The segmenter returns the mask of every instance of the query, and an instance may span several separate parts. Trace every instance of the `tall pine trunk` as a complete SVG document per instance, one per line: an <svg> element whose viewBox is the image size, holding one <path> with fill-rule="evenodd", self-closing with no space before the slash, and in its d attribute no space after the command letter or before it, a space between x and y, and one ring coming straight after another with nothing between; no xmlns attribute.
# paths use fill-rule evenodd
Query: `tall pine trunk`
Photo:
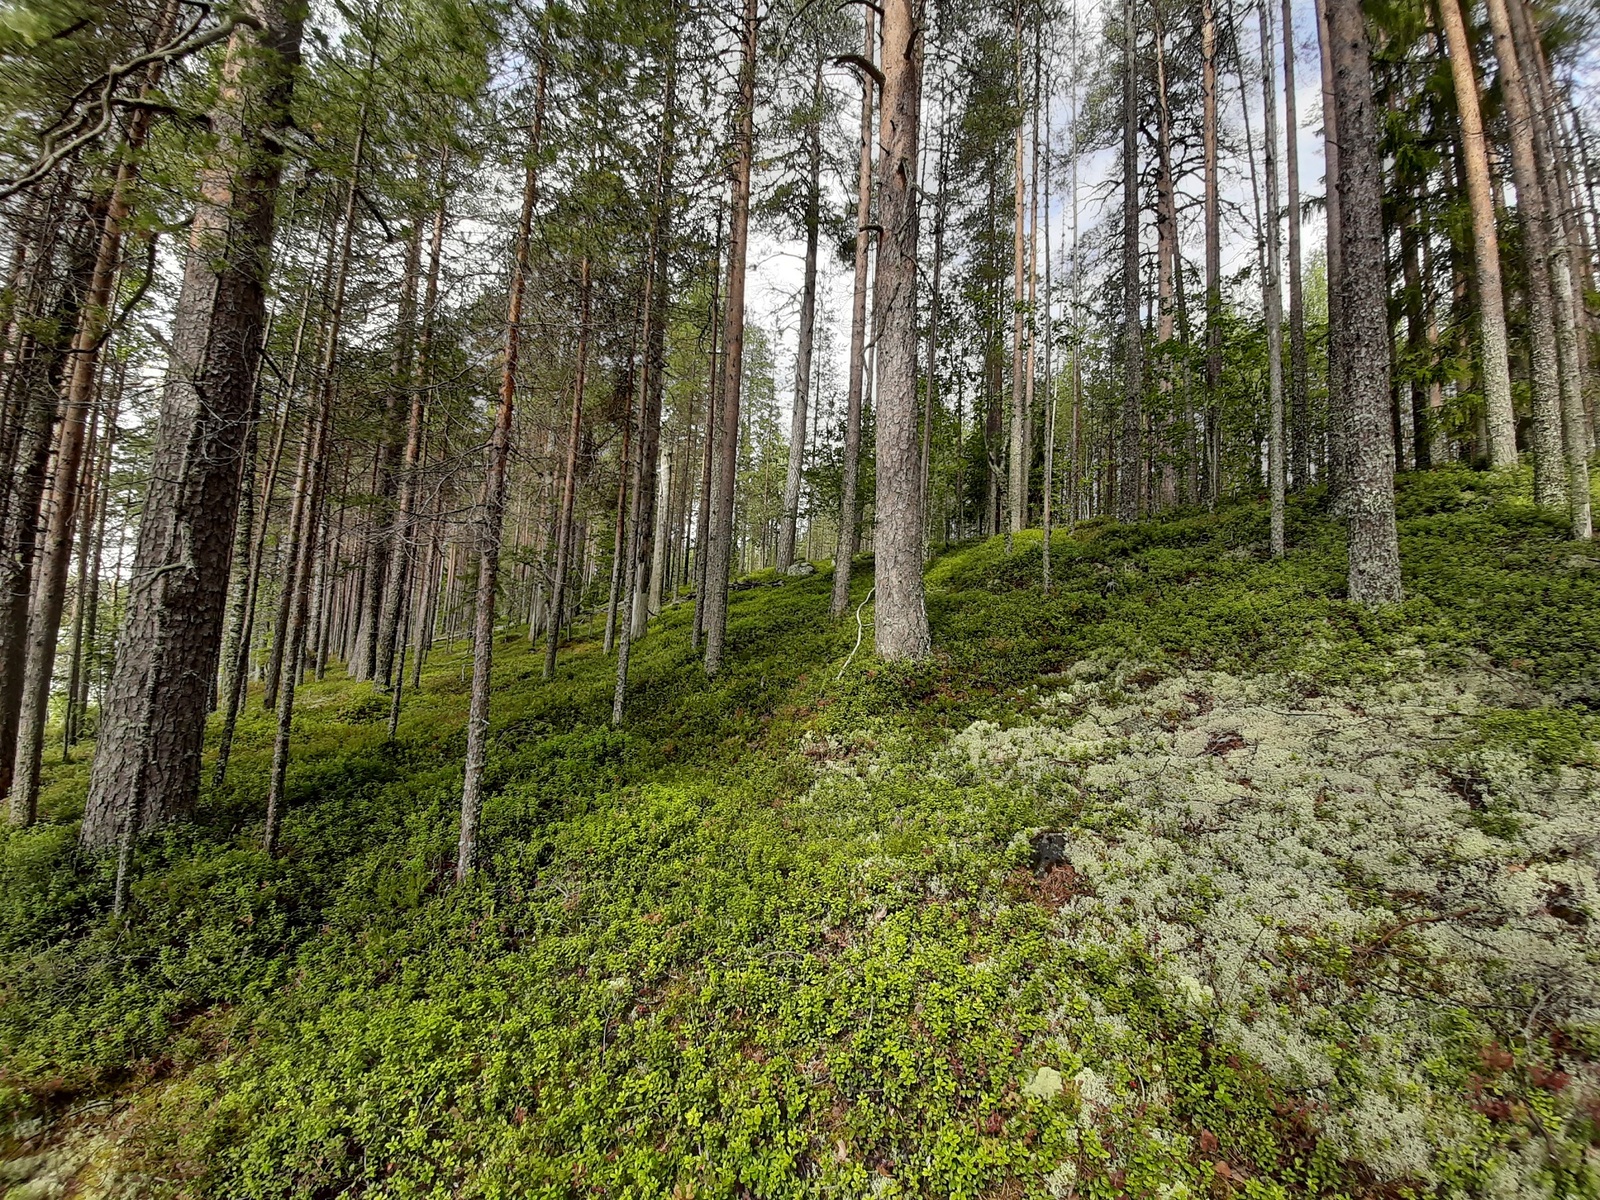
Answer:
<svg viewBox="0 0 1600 1200"><path fill-rule="evenodd" d="M218 139L201 176L201 196L190 231L190 249L172 327L172 357L162 402L117 661L105 697L80 838L85 847L100 850L184 812L197 798L205 718L216 672L240 478L239 463L261 347L265 282L273 241L282 139L299 55L304 10L283 0L246 0L243 8L259 25L236 27L229 40L210 126Z"/></svg>
<svg viewBox="0 0 1600 1200"><path fill-rule="evenodd" d="M1139 120L1136 0L1123 0L1123 60L1122 215L1123 383L1116 471L1116 519L1130 523L1140 515L1142 493L1141 414L1143 387L1143 353L1140 308L1141 281L1139 243L1140 208L1137 140Z"/></svg>
<svg viewBox="0 0 1600 1200"><path fill-rule="evenodd" d="M871 209L874 80L864 73L860 121L853 298L838 533L830 611L836 619L843 616L848 608L852 559L856 541L857 497L865 360ZM870 64L875 57L876 43L872 7L864 8L864 59Z"/></svg>
<svg viewBox="0 0 1600 1200"><path fill-rule="evenodd" d="M473 664L455 880L464 881L475 868L478 848L477 826L482 802L482 780L486 765L496 601L522 321L522 309L528 278L532 218L538 190L538 157L541 152L546 88L546 60L541 55L537 77L535 109L515 244L507 310L507 321L499 397L487 452L486 477L483 489L478 574L473 633ZM584 317L587 322L588 266L584 261ZM575 419L580 411L583 363L579 360L579 399L574 408ZM552 620L552 652L558 623Z"/></svg>
<svg viewBox="0 0 1600 1200"><path fill-rule="evenodd" d="M289 523L290 561L280 602L282 635L274 642L275 690L276 727L262 842L265 853L275 854L286 794L294 696L300 680L310 624L312 596L314 588L320 602L324 556L320 555L325 519L323 500L328 475L335 381L367 129L368 112L364 104L352 153L350 179L346 189L336 261L332 272L330 306L316 384L315 404L308 412Z"/></svg>
<svg viewBox="0 0 1600 1200"><path fill-rule="evenodd" d="M1286 147L1285 164L1286 179L1288 312L1290 353L1289 471L1296 490L1310 486L1312 428L1309 397L1309 375L1304 323L1298 142L1300 127L1295 76L1296 56L1291 0L1282 0L1282 29Z"/></svg>
<svg viewBox="0 0 1600 1200"><path fill-rule="evenodd" d="M1448 51L1460 130L1461 165L1471 214L1473 263L1476 271L1479 364L1483 380L1488 433L1487 454L1489 466L1497 470L1517 465L1515 421L1511 392L1507 327L1494 199L1490 178L1487 142L1481 112L1478 84L1459 0L1437 0Z"/></svg>
<svg viewBox="0 0 1600 1200"><path fill-rule="evenodd" d="M1263 296L1265 315L1269 401L1268 469L1270 498L1270 553L1277 558L1285 553L1285 412L1282 369L1282 336L1279 179L1277 164L1277 122L1273 43L1271 32L1271 4L1263 0L1258 13L1261 44L1265 150L1266 234L1267 269ZM1291 226L1298 215L1290 213Z"/></svg>
<svg viewBox="0 0 1600 1200"><path fill-rule="evenodd" d="M566 441L561 495L557 517L556 550L542 678L548 680L554 676L558 648L565 620L571 562L575 533L575 511L579 445L581 437L589 352L591 301L590 261L586 253L580 268L580 313L573 400Z"/></svg>
<svg viewBox="0 0 1600 1200"><path fill-rule="evenodd" d="M629 603L619 643L612 718L619 725L623 714L632 642L642 636L650 609L659 605L660 561L665 528L657 529L665 513L668 486L658 486L657 468L666 370L666 339L675 153L677 37L675 28L667 52L661 128L658 149L646 289L645 373L640 395L639 446L634 473L634 491L626 544L625 592Z"/></svg>
<svg viewBox="0 0 1600 1200"><path fill-rule="evenodd" d="M1347 418L1347 367L1342 340L1336 332L1343 327L1342 229L1339 186L1340 146L1332 46L1325 0L1316 0L1322 85L1324 140L1328 328L1326 402L1327 417L1326 440L1327 473L1330 497L1336 510L1343 502L1343 492L1347 481L1350 428Z"/></svg>
<svg viewBox="0 0 1600 1200"><path fill-rule="evenodd" d="M777 542L776 565L779 572L787 571L794 561L799 505L808 429L808 403L811 381L815 318L821 194L821 135L822 105L821 64L819 59L814 83L813 102L818 111L807 129L809 180L805 210L806 251L799 320L799 340L795 371L795 395L782 509Z"/></svg>
<svg viewBox="0 0 1600 1200"><path fill-rule="evenodd" d="M1562 450L1560 381L1547 219L1535 141L1536 113L1518 57L1507 0L1486 0L1510 136L1511 164L1524 250L1532 415L1532 447L1534 458L1534 493L1536 502L1548 508L1565 508L1568 490Z"/></svg>
<svg viewBox="0 0 1600 1200"><path fill-rule="evenodd" d="M403 687L403 680L393 676L393 663L402 617L404 582L415 560L416 507L420 484L419 476L427 415L432 341L438 299L443 237L448 218L449 167L450 157L448 143L439 156L439 198L432 220L417 349L414 360L394 533L394 551L390 559L384 591L384 609L379 630L375 677L382 687Z"/></svg>
<svg viewBox="0 0 1600 1200"><path fill-rule="evenodd" d="M1371 607L1400 601L1401 583L1394 496L1394 449L1389 410L1390 357L1385 244L1381 204L1382 182L1370 47L1360 0L1325 0L1339 140L1338 187L1341 268L1340 325L1335 331L1347 369L1347 408L1350 439L1345 505L1349 560L1348 592L1351 601Z"/></svg>
<svg viewBox="0 0 1600 1200"><path fill-rule="evenodd" d="M918 218L915 193L922 72L921 30L910 0L886 0L883 25L883 96L880 134L879 219L882 230L878 245L874 306L875 310L877 393L875 584L876 590L875 649L882 658L923 658L930 650L930 636L922 578L923 556L919 449L917 435L917 260ZM1026 489L1017 497L1026 513Z"/></svg>
<svg viewBox="0 0 1600 1200"><path fill-rule="evenodd" d="M720 672L725 650L730 574L733 561L734 507L739 444L745 311L745 296L753 141L756 65L758 49L757 0L746 0L743 16L741 65L739 74L733 173L729 223L726 304L724 320L719 447L713 463L714 479L703 592L706 674L713 677Z"/></svg>

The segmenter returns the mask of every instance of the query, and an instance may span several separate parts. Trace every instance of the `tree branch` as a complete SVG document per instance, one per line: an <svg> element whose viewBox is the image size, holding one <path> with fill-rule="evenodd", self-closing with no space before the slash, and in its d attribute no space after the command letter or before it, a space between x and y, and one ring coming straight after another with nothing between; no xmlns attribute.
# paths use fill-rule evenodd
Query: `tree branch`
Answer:
<svg viewBox="0 0 1600 1200"><path fill-rule="evenodd" d="M99 117L85 130L92 108L60 133L73 129L83 130L59 145L55 141L60 134L53 132L43 139L44 153L16 178L0 181L0 200L7 199L42 179L73 154L105 133L110 127L116 106L113 93L121 81L141 67L160 62L171 62L197 52L229 36L241 24L260 30L262 22L249 14L235 14L205 33L183 41L176 41L121 64L114 65L105 73L98 101Z"/></svg>

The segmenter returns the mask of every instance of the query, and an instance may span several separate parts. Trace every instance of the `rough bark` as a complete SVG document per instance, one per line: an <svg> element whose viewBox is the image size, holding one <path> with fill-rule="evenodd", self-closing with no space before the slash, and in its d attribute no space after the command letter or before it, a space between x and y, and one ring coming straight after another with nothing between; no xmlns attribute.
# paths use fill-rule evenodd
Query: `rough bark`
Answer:
<svg viewBox="0 0 1600 1200"><path fill-rule="evenodd" d="M875 289L877 451L875 565L875 647L880 658L923 658L931 649L922 578L923 559L917 427L917 255L918 223L915 190L922 70L921 29L911 0L886 0L883 24L883 97L880 132L879 219L882 231L878 244ZM1026 490L1018 496L1025 514Z"/></svg>
<svg viewBox="0 0 1600 1200"><path fill-rule="evenodd" d="M24 676L10 794L12 824L29 825L35 819L46 721L60 626L64 609L91 410L95 405L100 350L110 330L114 286L120 272L125 228L131 216L139 171L139 156L152 122L152 110L134 109L104 208L92 270L78 315L56 436L54 477L44 512L44 526L28 619ZM146 95L159 84L162 64L158 62L148 67L140 93ZM154 41L166 42L174 13L168 7Z"/></svg>
<svg viewBox="0 0 1600 1200"><path fill-rule="evenodd" d="M758 50L756 0L746 0L743 17L741 68L739 74L728 240L728 262L724 321L719 442L713 465L714 474L704 586L705 622L705 671L712 678L720 671L725 650L730 573L733 560L734 506L739 440L746 273L752 160L756 62Z"/></svg>
<svg viewBox="0 0 1600 1200"><path fill-rule="evenodd" d="M41 531L40 520L60 391L72 338L94 260L93 226L86 220L72 218L72 174L64 172L40 207L42 219L35 230L17 305L20 323L5 377L6 415L4 457L10 467L0 492L0 645L21 649L26 645L28 614ZM10 790L22 704L26 652L0 653L0 796Z"/></svg>
<svg viewBox="0 0 1600 1200"><path fill-rule="evenodd" d="M1360 0L1325 0L1340 150L1337 180L1341 239L1341 327L1335 331L1348 369L1346 384L1350 439L1345 505L1349 559L1348 592L1351 601L1370 607L1398 602L1402 596L1394 497L1394 448L1389 415L1389 341L1385 244L1381 205L1382 180L1378 146L1378 121L1373 93L1370 46Z"/></svg>
<svg viewBox="0 0 1600 1200"><path fill-rule="evenodd" d="M638 565L630 595L630 637L635 641L644 635L648 617L658 610L658 578L654 569L657 517L665 492L659 485L660 435L666 377L666 328L668 319L676 131L677 49L675 43L668 48L664 87L662 123L658 147L649 251L649 274L641 418L638 443L633 546Z"/></svg>
<svg viewBox="0 0 1600 1200"><path fill-rule="evenodd" d="M265 281L273 239L281 144L299 53L304 10L283 0L247 0L243 7L260 27L238 26L230 37L210 122L218 140L201 176L201 197L190 231L189 252L172 328L172 355L162 403L117 661L102 709L100 732L80 836L85 847L104 850L117 842L119 831L153 827L185 811L197 798L205 717L217 663L240 476L239 464L261 344Z"/></svg>
<svg viewBox="0 0 1600 1200"><path fill-rule="evenodd" d="M1588 464L1589 439L1582 384L1583 368L1578 325L1581 299L1577 291L1573 244L1578 240L1567 204L1556 122L1561 107L1550 79L1535 18L1524 0L1510 0L1513 26L1535 116L1534 144L1544 196L1544 208L1550 257L1550 276L1557 335L1557 356L1569 531L1573 540L1587 540L1593 535Z"/></svg>

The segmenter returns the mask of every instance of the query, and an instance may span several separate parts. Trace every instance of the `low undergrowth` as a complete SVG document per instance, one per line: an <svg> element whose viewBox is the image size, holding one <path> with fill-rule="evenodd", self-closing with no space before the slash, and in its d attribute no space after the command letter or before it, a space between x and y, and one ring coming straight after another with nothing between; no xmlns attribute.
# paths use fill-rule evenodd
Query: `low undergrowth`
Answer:
<svg viewBox="0 0 1600 1200"><path fill-rule="evenodd" d="M332 679L306 687L280 858L256 849L272 727L254 696L229 779L189 822L145 843L128 918L108 919L109 867L73 850L86 766L53 767L42 826L0 834L0 1094L15 1158L49 1159L50 1147L110 1127L124 1193L247 1196L1293 1196L1592 1195L1600 1113L1591 1084L1600 1035L1587 1000L1517 979L1429 990L1447 951L1444 899L1394 896L1381 871L1319 872L1296 920L1276 932L1241 1001L1201 968L1216 961L1228 873L1200 856L1180 876L1133 851L1156 834L1218 854L1245 807L1222 803L1218 825L1159 826L1180 792L1148 765L1194 733L1205 770L1231 765L1241 750L1182 697L1224 677L1254 704L1292 694L1322 712L1416 685L1420 704L1453 679L1485 681L1410 751L1462 856L1543 880L1530 894L1570 964L1594 966L1592 842L1535 861L1547 797L1591 813L1600 691L1600 559L1527 504L1522 481L1440 471L1406 480L1401 503L1407 602L1378 615L1345 604L1339 529L1307 502L1291 509L1289 557L1267 560L1265 512L1253 506L1057 533L1046 595L1039 534L950 548L928 571L935 656L910 667L849 655L856 626L826 620L830 575L758 582L733 596L728 671L707 682L688 644L689 607L672 607L636 649L627 723L610 729L611 665L592 640L568 648L550 685L516 629L498 643L484 871L466 888L449 888L466 703L466 646L437 646L390 744L367 685ZM1029 744L1090 710L1123 726L1037 770L990 750ZM1420 999L1397 1069L1372 1073L1395 985ZM1378 1148L1350 1121L1412 1111L1425 1083L1431 1107L1412 1140ZM1305 814L1265 802L1252 819L1263 830L1321 820L1313 797ZM1137 880L1161 908L1108 907L1112 879Z"/></svg>

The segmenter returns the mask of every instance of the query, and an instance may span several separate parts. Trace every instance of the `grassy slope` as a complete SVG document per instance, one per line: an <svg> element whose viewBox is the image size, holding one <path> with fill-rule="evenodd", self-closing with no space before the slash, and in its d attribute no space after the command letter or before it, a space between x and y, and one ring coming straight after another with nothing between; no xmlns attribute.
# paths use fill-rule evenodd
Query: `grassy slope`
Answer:
<svg viewBox="0 0 1600 1200"><path fill-rule="evenodd" d="M671 610L639 648L627 727L609 729L610 665L592 641L571 648L551 685L517 637L499 645L486 829L493 862L469 888L447 890L466 705L464 646L438 648L393 746L368 687L333 681L306 688L281 859L255 850L272 730L256 703L240 734L232 781L191 824L150 842L129 921L107 923L108 870L71 852L86 767L56 768L41 829L0 834L0 1104L17 1116L54 1112L112 1091L135 1102L127 1158L170 1186L224 1195L764 1195L875 1194L1023 1195L1074 1150L1084 1165L1080 1195L1155 1194L1178 1179L1223 1190L1212 1160L1232 1162L1243 1193L1362 1193L1362 1176L1310 1135L1296 1105L1171 1001L1155 966L1133 949L1062 945L1023 867L1043 803L1025 790L928 774L926 749L979 716L1004 722L1027 710L1040 677L1086 657L1294 671L1331 684L1381 672L1394 650L1419 644L1440 660L1472 648L1529 674L1568 705L1517 727L1567 755L1583 755L1600 703L1600 573L1508 484L1444 472L1408 481L1402 504L1407 604L1377 617L1344 605L1338 530L1306 509L1291 512L1289 560L1264 562L1265 515L1253 506L1057 538L1057 591L1040 594L1037 534L1008 558L996 541L947 553L928 575L937 656L919 667L886 667L863 655L836 681L856 631L827 621L827 574L735 594L727 675L708 684L687 646L687 607ZM1068 981L1161 1045L1171 1104L1079 1140L1073 1104L1023 1094ZM813 788L820 766L872 761L870 787Z"/></svg>

